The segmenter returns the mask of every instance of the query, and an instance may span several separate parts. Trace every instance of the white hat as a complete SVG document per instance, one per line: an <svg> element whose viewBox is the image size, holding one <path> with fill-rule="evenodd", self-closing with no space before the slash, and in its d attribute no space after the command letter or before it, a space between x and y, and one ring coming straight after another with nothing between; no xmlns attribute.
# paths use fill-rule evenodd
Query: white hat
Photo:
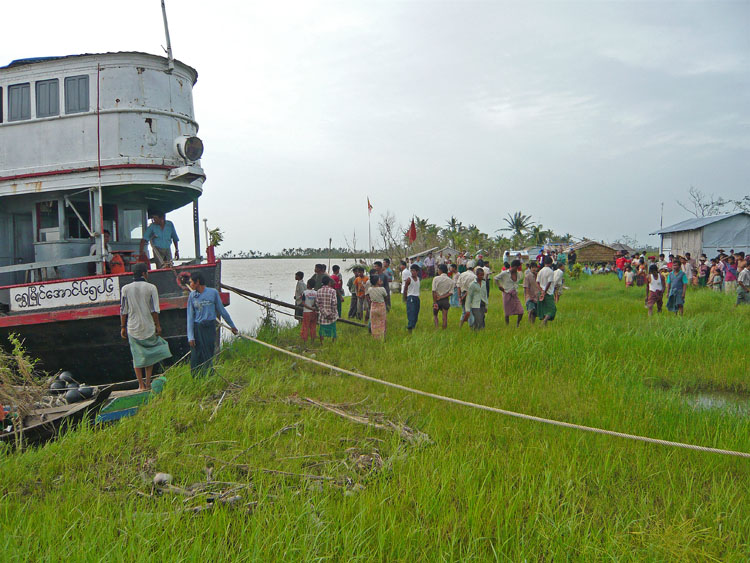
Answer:
<svg viewBox="0 0 750 563"><path fill-rule="evenodd" d="M467 263L467 269L475 268L476 264L474 260L469 260Z"/></svg>

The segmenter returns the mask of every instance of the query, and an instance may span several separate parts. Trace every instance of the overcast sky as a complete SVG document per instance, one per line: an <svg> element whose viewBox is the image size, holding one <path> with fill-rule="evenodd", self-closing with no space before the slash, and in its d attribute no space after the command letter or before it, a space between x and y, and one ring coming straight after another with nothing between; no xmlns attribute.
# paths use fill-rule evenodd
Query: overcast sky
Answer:
<svg viewBox="0 0 750 563"><path fill-rule="evenodd" d="M685 197L690 185L731 199L750 193L750 2L725 2L320 2L167 0L174 55L200 72L194 91L195 113L206 148L202 162L208 177L201 200L201 214L227 234L222 250L277 250L287 247L340 245L356 230L358 241L367 241L367 195L373 204L373 234L380 215L390 209L406 227L414 213L441 225L452 215L493 234L507 214L520 210L558 232L612 241L625 233L643 242L658 225L663 201L665 226L689 217L674 201ZM54 0L4 3L0 63L32 56L132 50L161 54L164 39L159 0ZM173 213L186 250L192 248L189 209Z"/></svg>

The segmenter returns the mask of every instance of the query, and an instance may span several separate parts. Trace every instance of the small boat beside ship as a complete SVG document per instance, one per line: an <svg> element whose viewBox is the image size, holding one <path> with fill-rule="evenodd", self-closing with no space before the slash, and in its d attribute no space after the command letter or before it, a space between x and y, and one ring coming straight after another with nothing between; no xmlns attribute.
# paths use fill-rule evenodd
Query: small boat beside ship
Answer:
<svg viewBox="0 0 750 563"><path fill-rule="evenodd" d="M107 386L96 391L91 399L73 403L62 403L58 405L35 409L20 419L10 416L4 417L0 431L0 443L32 445L42 443L51 439L58 435L63 429L72 427L88 416L97 413L102 406L106 403L112 392L112 386Z"/></svg>
<svg viewBox="0 0 750 563"><path fill-rule="evenodd" d="M95 383L132 379L132 364L127 342L119 337L119 302L121 289L132 281L132 266L145 259L138 250L152 212L168 213L192 204L195 260L149 271L149 281L159 289L162 329L175 361L189 351L186 333L187 280L192 272L202 272L208 287L221 288L221 265L210 252L208 261L201 260L198 203L206 176L200 162L203 150L193 109L192 89L198 79L196 70L172 58L133 52L87 54L17 60L0 69L0 333L0 346L8 348L8 336L13 332L22 339L29 355L40 360L40 368L48 372L69 370L86 375L88 381ZM109 252L117 259L104 263L104 231L110 232ZM99 251L91 255L92 242ZM226 305L230 295L222 293Z"/></svg>

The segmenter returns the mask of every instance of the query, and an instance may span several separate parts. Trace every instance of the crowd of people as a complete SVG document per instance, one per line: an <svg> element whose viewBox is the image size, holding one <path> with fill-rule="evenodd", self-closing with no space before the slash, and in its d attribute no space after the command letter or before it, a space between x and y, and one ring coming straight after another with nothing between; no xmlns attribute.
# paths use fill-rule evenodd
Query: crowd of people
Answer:
<svg viewBox="0 0 750 563"><path fill-rule="evenodd" d="M646 307L652 316L654 305L661 312L665 294L667 298L666 306L669 311L680 315L684 314L684 305L688 287L709 288L715 291L736 295L735 306L750 303L750 268L744 252L735 253L732 249L728 254L722 249L718 249L718 255L709 260L704 253L696 260L689 251L681 255L663 254L647 256L637 252L633 256L623 253L616 258L613 270L624 283L626 287L646 286Z"/></svg>
<svg viewBox="0 0 750 563"><path fill-rule="evenodd" d="M365 323L374 338L385 339L388 315L391 310L392 292L397 290L405 304L407 331L412 332L417 326L421 309L421 287L423 279L431 279L432 312L434 327L448 327L448 311L453 307L461 310L459 329L466 324L476 331L484 329L493 281L501 295L505 323L509 324L513 317L516 326L520 325L526 313L531 324L538 319L544 324L555 319L564 281L565 264L557 261L557 257L547 253L541 255L539 262L532 262L525 270L519 257L504 263L500 271L494 276L490 263L481 256L468 257L462 252L453 262L450 255L434 257L429 254L409 261L401 261L394 272L389 258L375 261L370 269L362 265L355 265L345 285L339 265L334 265L329 275L324 264L317 264L313 275L306 282L304 273L300 271L295 274L296 286L294 297L297 318L301 324L301 339L306 343L317 337L322 342L328 337L336 339L336 321L342 318L342 309L346 296L345 286L349 289L350 301L347 313L348 320Z"/></svg>

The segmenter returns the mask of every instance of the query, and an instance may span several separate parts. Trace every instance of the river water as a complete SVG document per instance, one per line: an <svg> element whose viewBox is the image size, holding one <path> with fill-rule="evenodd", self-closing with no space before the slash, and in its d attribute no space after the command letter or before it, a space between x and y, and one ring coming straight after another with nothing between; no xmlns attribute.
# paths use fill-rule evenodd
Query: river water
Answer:
<svg viewBox="0 0 750 563"><path fill-rule="evenodd" d="M315 263L324 263L328 267L328 260L317 258L289 258L287 259L235 259L222 261L222 280L225 284L256 293L273 297L286 302L293 303L294 291L296 284L294 276L297 271L303 271L305 281L313 275ZM250 331L256 328L263 314L262 308L238 295L230 293L230 305L227 310L238 328L243 331ZM331 266L338 264L344 272L353 262L351 258L346 260L339 258L331 260ZM293 322L292 317L280 314L275 317L281 323ZM292 310L278 307L279 310L292 312ZM344 277L346 283L347 277L346 271Z"/></svg>

